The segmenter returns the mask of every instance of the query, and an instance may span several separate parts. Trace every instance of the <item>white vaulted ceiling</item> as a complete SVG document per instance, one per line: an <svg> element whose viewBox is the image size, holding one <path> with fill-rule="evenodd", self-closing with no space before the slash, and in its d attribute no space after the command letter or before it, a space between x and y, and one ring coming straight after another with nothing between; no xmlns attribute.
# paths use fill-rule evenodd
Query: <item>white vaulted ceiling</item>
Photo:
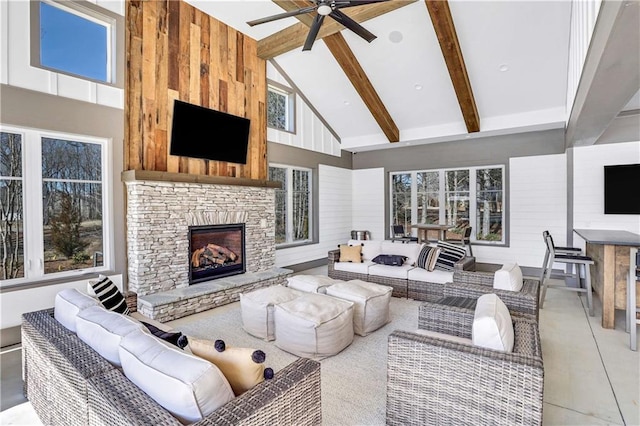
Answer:
<svg viewBox="0 0 640 426"><path fill-rule="evenodd" d="M377 39L369 44L348 30L343 30L342 34L400 131L400 143L390 143L358 94L322 40L318 39L310 52L303 52L300 47L275 57L277 63L341 138L342 148L351 151L359 151L484 136L563 127L567 120L566 93L571 5L569 1L454 1L449 4L480 120L480 132L468 133L434 29L424 1L418 1L362 23ZM284 12L273 1L231 1L187 0L191 4L232 27L258 40L299 22L296 18L288 18L252 27L247 26L247 21Z"/></svg>

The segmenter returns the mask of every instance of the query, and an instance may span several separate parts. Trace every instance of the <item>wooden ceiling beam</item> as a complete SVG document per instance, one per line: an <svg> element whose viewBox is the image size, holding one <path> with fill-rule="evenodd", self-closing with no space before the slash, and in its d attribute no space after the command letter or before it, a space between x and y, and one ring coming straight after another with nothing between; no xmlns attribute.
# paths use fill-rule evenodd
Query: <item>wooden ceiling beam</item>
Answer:
<svg viewBox="0 0 640 426"><path fill-rule="evenodd" d="M446 63L468 132L471 133L480 131L480 121L475 101L466 68L448 3L446 0L425 0L426 5Z"/></svg>
<svg viewBox="0 0 640 426"><path fill-rule="evenodd" d="M287 52L303 46L308 33L308 26L303 23L299 23L284 29L258 41L257 53L260 58L265 59L270 59ZM343 12L359 23L364 22L415 2L416 0L392 0L385 2L365 5L342 9ZM326 19L321 28L317 38L320 39L330 35L341 31L344 27L332 19ZM287 11L298 8L299 1L281 1L279 0L275 2ZM297 18L302 18L310 15L301 15Z"/></svg>
<svg viewBox="0 0 640 426"><path fill-rule="evenodd" d="M346 42L340 32L324 37L323 40L370 111L376 121L390 142L399 142L399 130L382 101L373 87L369 79Z"/></svg>

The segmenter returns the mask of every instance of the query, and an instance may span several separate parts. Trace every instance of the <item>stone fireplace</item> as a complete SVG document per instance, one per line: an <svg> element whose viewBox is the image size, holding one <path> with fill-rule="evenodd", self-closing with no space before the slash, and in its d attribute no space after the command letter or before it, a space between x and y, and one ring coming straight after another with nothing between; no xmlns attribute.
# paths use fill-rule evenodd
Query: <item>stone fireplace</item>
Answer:
<svg viewBox="0 0 640 426"><path fill-rule="evenodd" d="M241 224L206 225L189 227L189 283L191 284L232 275L245 273L245 224Z"/></svg>
<svg viewBox="0 0 640 426"><path fill-rule="evenodd" d="M232 178L196 176L182 174L138 171L125 171L123 175L127 196L127 230L128 290L138 293L138 305L142 313L162 321L177 318L237 300L241 291L276 284L283 284L291 271L275 267L275 186L272 182ZM232 245L228 249L244 259L244 273L233 275L225 274L223 278L191 279L192 243L190 230L241 224L244 229L244 249L234 246L232 241L216 240L206 243L219 246ZM202 245L202 241L196 240L196 245Z"/></svg>

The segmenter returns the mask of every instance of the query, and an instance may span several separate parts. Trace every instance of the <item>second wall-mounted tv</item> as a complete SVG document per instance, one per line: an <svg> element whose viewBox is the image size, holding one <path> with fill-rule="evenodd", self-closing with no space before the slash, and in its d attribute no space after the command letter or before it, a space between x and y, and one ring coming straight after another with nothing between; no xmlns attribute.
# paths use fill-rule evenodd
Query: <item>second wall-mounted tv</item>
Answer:
<svg viewBox="0 0 640 426"><path fill-rule="evenodd" d="M174 104L170 149L170 154L173 155L235 163L246 164L247 153L249 140L250 120L246 118L233 115L181 101L175 99Z"/></svg>
<svg viewBox="0 0 640 426"><path fill-rule="evenodd" d="M640 164L626 164L624 165L612 165L604 166L604 214L640 214Z"/></svg>

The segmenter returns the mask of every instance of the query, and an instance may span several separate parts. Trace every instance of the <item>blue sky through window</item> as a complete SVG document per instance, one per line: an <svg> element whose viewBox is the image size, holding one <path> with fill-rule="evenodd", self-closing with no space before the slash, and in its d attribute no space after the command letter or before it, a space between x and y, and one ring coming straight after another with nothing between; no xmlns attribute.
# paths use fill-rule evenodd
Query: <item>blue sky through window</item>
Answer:
<svg viewBox="0 0 640 426"><path fill-rule="evenodd" d="M108 82L107 65L108 32L105 26L60 9L41 1L40 6L40 63L44 66L84 77L101 81Z"/></svg>

